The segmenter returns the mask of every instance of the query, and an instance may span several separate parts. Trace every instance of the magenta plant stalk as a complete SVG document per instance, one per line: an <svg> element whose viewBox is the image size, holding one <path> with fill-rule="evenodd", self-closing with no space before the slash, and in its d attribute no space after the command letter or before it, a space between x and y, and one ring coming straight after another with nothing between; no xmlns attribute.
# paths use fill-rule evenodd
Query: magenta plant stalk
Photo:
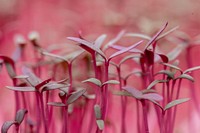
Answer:
<svg viewBox="0 0 200 133"><path fill-rule="evenodd" d="M122 112L121 117L121 121L122 119L121 124L122 122L121 127L121 132L126 133L126 126L125 128L126 122L125 123L126 113L126 100L124 96L121 96L121 114ZM122 90L122 86L121 71L121 67L119 67L121 66L117 67L118 78L119 82L119 86L120 90Z"/></svg>
<svg viewBox="0 0 200 133"><path fill-rule="evenodd" d="M38 94L39 96L41 108L41 112L44 126L45 132L46 133L48 133L48 123L45 115L45 111L43 99L43 94L42 93L40 94L41 93Z"/></svg>
<svg viewBox="0 0 200 133"><path fill-rule="evenodd" d="M143 109L143 117L144 121L145 133L149 133L148 120L148 118L147 113L148 115L146 101L145 100L141 100L142 105Z"/></svg>

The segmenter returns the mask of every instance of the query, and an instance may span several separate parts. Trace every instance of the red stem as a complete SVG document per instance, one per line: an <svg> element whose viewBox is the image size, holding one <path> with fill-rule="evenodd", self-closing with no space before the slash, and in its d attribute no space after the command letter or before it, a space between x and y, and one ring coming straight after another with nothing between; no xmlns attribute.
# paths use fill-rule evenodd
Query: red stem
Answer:
<svg viewBox="0 0 200 133"><path fill-rule="evenodd" d="M148 121L147 114L147 110L146 101L145 100L141 100L141 101L143 108L143 120L145 129L145 133L149 133Z"/></svg>
<svg viewBox="0 0 200 133"><path fill-rule="evenodd" d="M121 133L126 133L126 132L125 124L126 126L125 122L126 124L125 119L126 114L125 116L126 111L125 113L126 109L126 105L124 104L126 104L125 97L123 96L121 96L121 104L122 108L120 109L122 109L121 114L122 112L121 117L121 121L122 119L121 126ZM122 90L122 86L121 71L120 67L121 66L117 67L118 77L119 82L119 86L120 90Z"/></svg>

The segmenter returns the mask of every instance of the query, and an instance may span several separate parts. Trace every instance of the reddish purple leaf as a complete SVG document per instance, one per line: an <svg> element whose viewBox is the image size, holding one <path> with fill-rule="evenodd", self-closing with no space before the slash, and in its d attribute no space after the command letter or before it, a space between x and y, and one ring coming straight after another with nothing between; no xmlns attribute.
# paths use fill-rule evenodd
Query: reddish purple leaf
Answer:
<svg viewBox="0 0 200 133"><path fill-rule="evenodd" d="M167 56L163 54L158 54L162 60L163 62L168 63L169 60Z"/></svg>
<svg viewBox="0 0 200 133"><path fill-rule="evenodd" d="M153 43L164 30L167 26L169 24L167 23L153 36L155 37L151 37L153 38L146 44L145 50Z"/></svg>
<svg viewBox="0 0 200 133"><path fill-rule="evenodd" d="M143 94L142 93L142 92L134 88L126 86L127 87L124 87L122 88L132 94L132 96L136 98L137 99L141 99Z"/></svg>
<svg viewBox="0 0 200 133"><path fill-rule="evenodd" d="M150 93L146 94L143 94L141 98L149 100L150 99L151 100L158 101L162 101L163 99L164 98L160 95L156 93Z"/></svg>
<svg viewBox="0 0 200 133"><path fill-rule="evenodd" d="M146 49L144 53L145 60L148 65L149 66L150 66L154 64L154 55L153 51L148 50Z"/></svg>
<svg viewBox="0 0 200 133"><path fill-rule="evenodd" d="M51 78L48 79L40 83L35 86L36 90L38 90L43 86L50 82L51 80Z"/></svg>
<svg viewBox="0 0 200 133"><path fill-rule="evenodd" d="M177 26L168 31L162 34L158 37L157 37L156 41L160 40L161 39L171 33L179 28L179 26Z"/></svg>

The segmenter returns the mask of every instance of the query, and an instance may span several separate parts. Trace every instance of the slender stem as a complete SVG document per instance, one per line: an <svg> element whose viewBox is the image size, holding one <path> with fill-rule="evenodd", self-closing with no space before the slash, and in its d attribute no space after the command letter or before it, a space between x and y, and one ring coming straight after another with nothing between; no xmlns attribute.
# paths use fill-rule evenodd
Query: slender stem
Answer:
<svg viewBox="0 0 200 133"><path fill-rule="evenodd" d="M137 132L140 133L141 133L140 124L140 117L139 104L138 99L136 102L136 108L137 116L136 114L137 120Z"/></svg>
<svg viewBox="0 0 200 133"><path fill-rule="evenodd" d="M45 110L46 114L46 118L48 120L46 121L48 126L49 126L51 122L51 118L49 110L49 106L46 104ZM49 99L49 93L51 92L47 91L46 92L46 99L45 103L48 103Z"/></svg>
<svg viewBox="0 0 200 133"><path fill-rule="evenodd" d="M95 102L93 104L94 107L94 104L98 104L100 101L100 105L104 103L103 102L102 97L103 93L101 93L101 90L103 90L98 88L100 87L96 86L95 90L96 96ZM95 53L93 54L92 55L93 65L95 73L95 77L97 80L99 76L98 75L98 68L96 62L96 53ZM93 121L97 119L95 118L94 118L90 120L90 126L92 126ZM100 132L99 128L97 126L96 132ZM94 116L94 111L92 111L92 116ZM89 131L90 130L91 133L92 127L90 127Z"/></svg>
<svg viewBox="0 0 200 133"><path fill-rule="evenodd" d="M44 104L43 100L43 96L42 92L41 95L38 91L38 94L40 98L41 109L42 117L44 124L45 133L48 133L47 121L45 115Z"/></svg>
<svg viewBox="0 0 200 133"><path fill-rule="evenodd" d="M40 98L38 94L39 92L34 93L36 94L36 98L37 108L36 107L37 111L37 130L35 131L40 132L41 120L41 111L40 102Z"/></svg>
<svg viewBox="0 0 200 133"><path fill-rule="evenodd" d="M170 119L171 113L171 109L169 109L167 113L166 120L166 124L165 122L166 126L165 124L165 130L168 131L170 127L169 124L170 126ZM170 81L169 81L166 83L167 87L167 103L171 102L170 101Z"/></svg>
<svg viewBox="0 0 200 133"><path fill-rule="evenodd" d="M193 83L191 81L189 84L190 90L189 88L191 97L193 99L194 103L195 106L194 106L198 112L200 112L200 108L196 93L196 89L194 89L195 87ZM186 59L187 65L188 68L192 67L192 60L189 58L193 55L191 55L191 51L192 47L188 46L189 47L185 50L187 50L186 53L186 57L187 61ZM193 73L191 73L190 74L193 78Z"/></svg>
<svg viewBox="0 0 200 133"><path fill-rule="evenodd" d="M104 100L103 104L104 102L103 106L103 110L102 117L104 121L106 116L108 104L108 85L106 85L108 84L104 85L103 90L103 102ZM108 81L108 73L109 65L109 61L105 61L105 81Z"/></svg>
<svg viewBox="0 0 200 133"><path fill-rule="evenodd" d="M145 100L141 100L141 101L143 108L143 120L145 129L145 133L149 133L148 121L147 114L147 110L146 101Z"/></svg>
<svg viewBox="0 0 200 133"><path fill-rule="evenodd" d="M68 106L64 107L63 108L63 133L68 133Z"/></svg>
<svg viewBox="0 0 200 133"><path fill-rule="evenodd" d="M121 121L122 119L121 126L121 133L126 133L126 130L125 125L126 125L125 122L126 124L125 119L125 113L126 109L125 102L125 97L123 96L121 96L121 107L122 105L121 111L122 115L121 113ZM122 83L121 74L121 70L120 66L118 67L117 68L118 77L119 83L119 89L122 90Z"/></svg>
<svg viewBox="0 0 200 133"><path fill-rule="evenodd" d="M17 112L19 110L20 106L19 92L15 91L14 93L15 95L15 99L16 107L15 110L16 108L15 112ZM16 79L12 79L14 87L15 86L17 86L17 80Z"/></svg>
<svg viewBox="0 0 200 133"><path fill-rule="evenodd" d="M72 77L73 79L72 74L72 64L70 62L68 65L69 71L68 69L69 73L69 77L70 83L69 89L69 93L72 92L72 87L73 83L72 85L73 80Z"/></svg>
<svg viewBox="0 0 200 133"><path fill-rule="evenodd" d="M162 110L162 114L161 121L160 133L165 133L165 129L166 131L165 126L165 112L166 111Z"/></svg>
<svg viewBox="0 0 200 133"><path fill-rule="evenodd" d="M171 124L172 122L171 127L171 132L173 132L175 121L177 109L177 105L176 107L175 105L173 114L172 119L172 121ZM180 90L182 81L182 79L179 79L177 91L176 95L176 99L178 99L180 94Z"/></svg>

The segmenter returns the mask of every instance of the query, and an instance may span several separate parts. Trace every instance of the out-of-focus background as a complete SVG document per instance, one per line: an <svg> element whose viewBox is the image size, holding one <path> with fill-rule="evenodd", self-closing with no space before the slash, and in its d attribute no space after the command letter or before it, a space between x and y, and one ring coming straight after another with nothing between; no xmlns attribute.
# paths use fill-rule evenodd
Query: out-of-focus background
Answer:
<svg viewBox="0 0 200 133"><path fill-rule="evenodd" d="M179 26L178 30L184 33L184 37L193 43L193 40L198 40L200 32L200 0L171 0L173 1L165 0L147 0L145 1L139 0L76 0L0 0L0 54L11 56L15 48L14 41L13 41L16 34L21 34L27 37L28 33L32 31L36 31L40 33L40 41L43 46L48 46L52 44L62 44L67 42L66 36L78 36L78 32L81 31L83 36L89 39L93 40L101 34L106 33L112 37L122 30L126 30L126 32L132 32L146 34L150 36L154 35L167 21L169 24L167 28L168 29ZM11 81L4 70L0 75L0 108L1 106L0 115L0 126L4 122L3 120L7 119L10 114L9 110L13 110L12 100L13 94L4 87L7 85L11 85ZM193 65L199 65L198 54L200 50L195 49L191 58L193 61ZM194 113L194 120L191 125L197 124L199 122L198 115ZM180 59L184 62L185 58L183 53ZM196 86L198 87L198 82L200 79L198 77ZM193 127L198 129L198 124ZM4 105L8 106L4 111ZM187 124L189 123L186 122L181 125ZM181 118L180 114L179 118Z"/></svg>
<svg viewBox="0 0 200 133"><path fill-rule="evenodd" d="M76 35L80 29L86 37L86 35L96 36L102 33L116 33L123 29L130 32L139 32L151 35L161 27L164 23L169 22L169 28L176 26L180 26L180 30L186 32L193 37L198 35L200 17L199 6L200 2L197 0L175 0L171 1L165 0L150 0L146 1L130 0L109 0L111 1L103 0L100 1L96 0L89 0L85 1L77 0L69 1L71 0L33 0L35 1L27 0L0 0L0 39L1 53L5 54L9 54L14 47L10 47L7 49L13 42L13 35L17 33L23 34L26 36L30 31L35 30L39 32L42 35L41 40L46 43L44 44L66 42L66 36Z"/></svg>

